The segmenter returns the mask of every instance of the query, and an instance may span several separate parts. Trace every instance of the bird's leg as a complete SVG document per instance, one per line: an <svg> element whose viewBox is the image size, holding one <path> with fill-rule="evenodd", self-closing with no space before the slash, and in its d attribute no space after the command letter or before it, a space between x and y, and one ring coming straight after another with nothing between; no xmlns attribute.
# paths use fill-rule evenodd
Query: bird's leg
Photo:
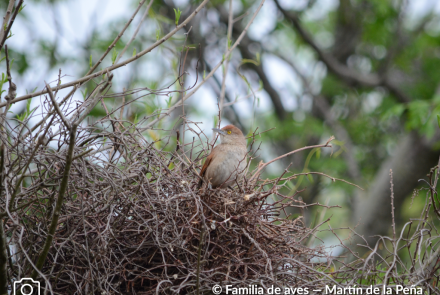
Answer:
<svg viewBox="0 0 440 295"><path fill-rule="evenodd" d="M209 181L208 185L208 189L211 190L213 189L211 184Z"/></svg>
<svg viewBox="0 0 440 295"><path fill-rule="evenodd" d="M228 188L232 190L233 191L235 190L229 185L228 184Z"/></svg>

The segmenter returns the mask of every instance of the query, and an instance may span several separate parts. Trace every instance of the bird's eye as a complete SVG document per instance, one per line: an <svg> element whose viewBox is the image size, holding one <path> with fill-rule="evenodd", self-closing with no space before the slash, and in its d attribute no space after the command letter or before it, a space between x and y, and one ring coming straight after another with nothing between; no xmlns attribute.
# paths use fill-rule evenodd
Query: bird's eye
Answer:
<svg viewBox="0 0 440 295"><path fill-rule="evenodd" d="M231 134L231 131L227 131L228 134Z"/></svg>

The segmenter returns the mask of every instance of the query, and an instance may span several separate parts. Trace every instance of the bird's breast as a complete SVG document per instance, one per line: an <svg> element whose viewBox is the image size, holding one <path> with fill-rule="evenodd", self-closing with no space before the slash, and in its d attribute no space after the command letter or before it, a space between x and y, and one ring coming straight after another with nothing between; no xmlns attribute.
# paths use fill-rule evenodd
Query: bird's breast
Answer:
<svg viewBox="0 0 440 295"><path fill-rule="evenodd" d="M220 147L219 145L220 150L216 154L206 171L206 177L214 187L220 186L224 183L228 184L234 181L237 175L242 173L246 167L246 147L240 147L232 146Z"/></svg>

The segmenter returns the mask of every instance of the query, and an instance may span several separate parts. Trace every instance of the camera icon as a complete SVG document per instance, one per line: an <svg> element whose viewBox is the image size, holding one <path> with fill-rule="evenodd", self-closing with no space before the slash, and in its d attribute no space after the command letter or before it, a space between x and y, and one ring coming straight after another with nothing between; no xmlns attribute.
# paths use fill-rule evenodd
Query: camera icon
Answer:
<svg viewBox="0 0 440 295"><path fill-rule="evenodd" d="M18 281L14 281L13 290L13 295L19 295L17 294L28 295L40 295L40 282L36 281L35 281L31 278L22 278L22 279Z"/></svg>

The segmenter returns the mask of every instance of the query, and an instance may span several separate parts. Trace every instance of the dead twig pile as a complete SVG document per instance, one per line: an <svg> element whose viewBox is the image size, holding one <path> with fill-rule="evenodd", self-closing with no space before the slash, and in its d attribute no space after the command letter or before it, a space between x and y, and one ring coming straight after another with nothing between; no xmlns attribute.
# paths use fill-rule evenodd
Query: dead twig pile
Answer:
<svg viewBox="0 0 440 295"><path fill-rule="evenodd" d="M147 142L134 124L109 118L105 118L89 126L79 126L74 137L73 156L68 158L71 135L68 124L62 124L62 118L54 115L48 126L56 124L61 128L58 133L46 135L46 144L56 138L61 139L57 150L39 141L28 141L24 150L17 146L9 146L10 167L23 167L28 161L33 163L16 177L25 177L27 185L16 192L8 185L5 191L16 196L1 204L9 216L5 233L16 250L10 257L12 265L8 275L18 278L37 272L43 286L57 293L107 293L134 292L138 294L207 292L216 284L223 282L238 286L257 285L265 287L273 285L306 286L319 281L319 275L312 269L311 258L328 256L323 248L313 249L303 246L301 241L311 233L300 219L279 218L280 213L287 207L304 205L291 197L284 197L273 203L268 203L267 196L278 191L275 179L267 190L256 174L252 183L246 178L232 189L198 190L194 187L198 180L198 161L189 159L188 155L195 154L191 151L168 152L156 147L157 142ZM36 271L35 264L43 253L54 211L59 204L60 208L52 244L41 269ZM57 200L68 164L71 160L67 188L62 203L58 204ZM12 134L18 139L24 126L19 123Z"/></svg>
<svg viewBox="0 0 440 295"><path fill-rule="evenodd" d="M315 238L318 232L329 231L338 238L337 229L321 230L329 219L308 230L301 217L289 215L288 207L303 208L318 204L304 204L294 196L286 196L280 193L282 186L296 176L286 171L276 179L261 180L259 174L271 161L259 165L242 178L231 188L211 190L206 188L196 189L201 160L207 154L200 140L184 145L165 135L163 130L147 129L151 137L157 140L147 140L140 130L155 114L135 124L122 120L109 112L108 116L89 125L78 125L76 120L87 106L87 99L85 104L64 117L54 108L36 134L26 129L26 122L14 121L14 125L7 123L8 138L2 138L2 191L6 197L1 199L0 206L5 225L2 229L8 259L6 274L11 286L14 280L30 276L40 281L44 290L58 294L116 294L129 292L139 294L209 293L214 285L241 287L307 288L313 290L359 286L391 287L412 285L434 290L439 267L438 234L428 217L432 202L436 201L435 185L438 179L437 166L431 174L426 206L421 218L405 225L400 236L394 233L394 238L382 237L374 247L367 246L371 254L361 257L340 238L340 246L353 259L350 264L343 256L333 257L331 246L308 246L310 238ZM405 248L411 256L412 265L407 266L400 257ZM325 144L299 149L288 154L308 149L330 147L331 138ZM53 101L50 90L42 105L50 106ZM386 253L378 251L380 245L385 245ZM409 226L417 221L416 231ZM89 98L98 102L99 96ZM316 172L320 176L335 178Z"/></svg>

